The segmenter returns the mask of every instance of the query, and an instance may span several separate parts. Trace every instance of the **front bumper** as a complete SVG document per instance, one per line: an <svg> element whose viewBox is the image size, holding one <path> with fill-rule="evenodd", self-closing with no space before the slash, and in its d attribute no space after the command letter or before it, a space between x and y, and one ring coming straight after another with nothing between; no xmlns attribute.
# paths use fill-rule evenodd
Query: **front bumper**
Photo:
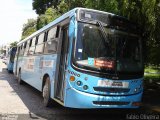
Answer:
<svg viewBox="0 0 160 120"><path fill-rule="evenodd" d="M137 108L140 106L134 106L133 103L136 102L140 102L142 97L142 92L132 95L115 96L106 96L98 95L82 92L73 88L69 88L71 89L67 89L65 99L64 105L67 107L76 108Z"/></svg>

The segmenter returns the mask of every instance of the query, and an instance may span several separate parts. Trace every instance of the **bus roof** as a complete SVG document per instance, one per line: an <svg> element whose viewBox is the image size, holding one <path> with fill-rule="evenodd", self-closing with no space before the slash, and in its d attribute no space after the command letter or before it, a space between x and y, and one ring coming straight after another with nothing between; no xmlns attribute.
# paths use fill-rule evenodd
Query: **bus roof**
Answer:
<svg viewBox="0 0 160 120"><path fill-rule="evenodd" d="M40 33L54 25L65 19L69 17L72 17L75 13L76 11L81 9L85 10L89 10L90 11L102 13L109 14L113 16L118 16L118 15L111 13L97 10L85 8L84 8L79 7L75 8L69 11L58 18L48 24L42 28L32 34L23 40L18 43L17 45L19 46L20 45L29 39L30 39L36 35ZM120 15L119 17L121 17Z"/></svg>

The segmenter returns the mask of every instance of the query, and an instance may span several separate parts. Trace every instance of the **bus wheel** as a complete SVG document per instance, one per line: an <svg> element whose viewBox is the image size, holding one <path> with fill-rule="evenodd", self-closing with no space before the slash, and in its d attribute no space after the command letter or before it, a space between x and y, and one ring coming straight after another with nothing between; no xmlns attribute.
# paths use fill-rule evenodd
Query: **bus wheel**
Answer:
<svg viewBox="0 0 160 120"><path fill-rule="evenodd" d="M18 84L22 84L23 82L21 78L21 69L18 74Z"/></svg>
<svg viewBox="0 0 160 120"><path fill-rule="evenodd" d="M43 102L45 107L49 107L51 103L50 92L50 81L48 76L45 81L45 84L44 84L42 93L43 97Z"/></svg>

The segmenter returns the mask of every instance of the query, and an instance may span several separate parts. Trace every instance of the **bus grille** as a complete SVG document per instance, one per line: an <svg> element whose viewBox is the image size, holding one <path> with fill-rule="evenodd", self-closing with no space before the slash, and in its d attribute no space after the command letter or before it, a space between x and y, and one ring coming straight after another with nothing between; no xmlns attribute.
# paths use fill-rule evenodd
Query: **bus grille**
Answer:
<svg viewBox="0 0 160 120"><path fill-rule="evenodd" d="M127 105L131 102L126 102L114 101L93 101L93 104L100 105Z"/></svg>
<svg viewBox="0 0 160 120"><path fill-rule="evenodd" d="M104 92L117 93L126 93L130 91L130 89L126 88L113 88L99 87L93 87L95 91Z"/></svg>

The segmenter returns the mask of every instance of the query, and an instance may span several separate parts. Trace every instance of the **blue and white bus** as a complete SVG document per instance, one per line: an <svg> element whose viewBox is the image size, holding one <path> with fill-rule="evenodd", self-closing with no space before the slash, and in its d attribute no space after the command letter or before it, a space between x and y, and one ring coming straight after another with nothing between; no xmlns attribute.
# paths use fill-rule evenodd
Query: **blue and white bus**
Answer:
<svg viewBox="0 0 160 120"><path fill-rule="evenodd" d="M18 81L20 84L24 81L42 92L44 100L44 106L49 106L51 99L66 107L77 108L138 108L140 104L143 91L143 75L144 71L142 55L142 42L140 36L138 27L126 19L117 15L111 13L95 10L83 8L76 8L66 13L52 22L18 43L18 49L16 55L14 70L14 74L18 77Z"/></svg>
<svg viewBox="0 0 160 120"><path fill-rule="evenodd" d="M16 47L12 47L8 52L7 65L7 69L9 73L13 73L14 60L17 48Z"/></svg>

